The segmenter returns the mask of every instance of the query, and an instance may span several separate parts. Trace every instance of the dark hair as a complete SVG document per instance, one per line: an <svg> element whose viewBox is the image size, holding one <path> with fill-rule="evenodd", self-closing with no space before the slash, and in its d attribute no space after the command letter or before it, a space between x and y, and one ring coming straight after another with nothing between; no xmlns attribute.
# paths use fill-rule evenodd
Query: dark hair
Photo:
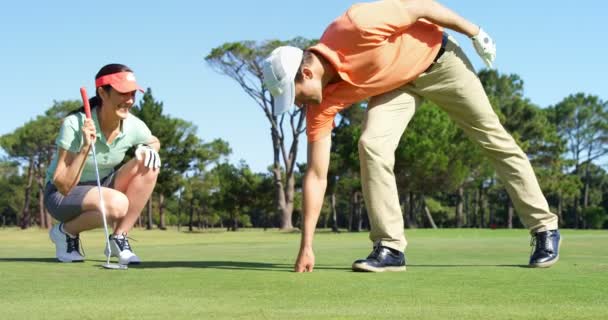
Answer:
<svg viewBox="0 0 608 320"><path fill-rule="evenodd" d="M113 63L115 64L108 64L102 67L98 72L94 78L97 79L106 75L122 72L134 72L130 68L123 64L119 64ZM89 102L91 109L97 107L101 107L101 98L98 96L96 88L95 95L91 98L89 98ZM79 113L84 113L84 105L79 108L69 113L68 115ZM108 93L111 89L111 85L105 85L100 87Z"/></svg>
<svg viewBox="0 0 608 320"><path fill-rule="evenodd" d="M313 52L309 50L305 50L303 54L302 60L297 73L296 72L295 82L299 82L303 80L303 75L301 71L302 67L311 64L313 60L313 56L314 54Z"/></svg>

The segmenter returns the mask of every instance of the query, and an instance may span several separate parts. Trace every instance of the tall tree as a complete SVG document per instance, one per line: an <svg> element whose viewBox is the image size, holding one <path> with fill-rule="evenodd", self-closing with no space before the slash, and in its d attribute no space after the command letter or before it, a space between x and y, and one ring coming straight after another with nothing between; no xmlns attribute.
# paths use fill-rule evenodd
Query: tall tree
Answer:
<svg viewBox="0 0 608 320"><path fill-rule="evenodd" d="M193 231L195 215L198 218L197 225L206 227L215 224L215 221L220 219L212 219L211 204L215 192L219 187L218 175L211 172L212 167L217 166L232 152L228 144L219 138L209 143L203 144L198 148L196 148L196 157L183 183L183 187L180 191L180 195L189 215L189 231ZM203 214L205 221L201 222L200 218ZM213 217L219 218L219 214ZM182 210L181 205L178 210Z"/></svg>
<svg viewBox="0 0 608 320"><path fill-rule="evenodd" d="M31 209L37 206L40 226L48 229L51 225L51 220L43 205L43 194L46 171L53 155L56 151L54 141L57 135L62 119L69 112L78 108L80 104L76 101L55 101L52 107L47 110L44 115L39 115L18 128L13 132L0 137L0 144L10 157L17 160L24 166L27 173L26 184L20 224L22 228L27 228L34 219ZM38 202L35 206L32 201L33 197L32 193L38 191Z"/></svg>
<svg viewBox="0 0 608 320"><path fill-rule="evenodd" d="M273 154L272 172L274 177L275 189L275 200L281 219L281 229L293 229L292 215L294 207L295 191L295 173L299 139L300 135L304 132L305 116L301 110L282 115L278 117L273 115L273 99L263 84L262 62L270 53L274 49L279 46L288 45L305 48L311 45L314 41L298 37L287 41L270 41L262 42L246 41L226 43L211 50L205 59L212 68L218 72L229 77L238 83L248 96L254 100L270 124L270 136L272 144ZM289 126L288 132L285 130L286 122ZM287 135L290 139L292 144L288 145Z"/></svg>
<svg viewBox="0 0 608 320"><path fill-rule="evenodd" d="M567 157L572 160L574 167L574 174L582 177L583 185L582 199L576 199L574 205L575 227L580 227L583 221L578 208L582 204L583 211L589 204L591 172L589 164L608 154L608 103L601 100L596 96L579 93L569 96L556 105L551 107L549 112L551 121L557 128L559 135L567 142ZM582 175L580 170L584 170Z"/></svg>
<svg viewBox="0 0 608 320"><path fill-rule="evenodd" d="M586 206L582 208L581 213L582 222L580 226L583 228L602 228L603 223L608 219L608 212L602 207L603 197L603 190L608 182L608 174L604 169L590 162L583 164L578 176L588 184L586 191L587 202Z"/></svg>
<svg viewBox="0 0 608 320"><path fill-rule="evenodd" d="M183 186L183 175L195 166L201 169L210 162L222 156L228 155L231 151L227 143L220 139L207 143L203 142L197 135L197 127L190 122L180 119L171 117L163 113L163 102L155 100L152 90L148 88L139 104L131 109L132 113L145 122L155 136L160 140L161 148L159 153L162 161L162 165L154 193L158 196L158 208L159 216L158 227L162 230L166 229L165 212L165 199L174 195ZM148 215L148 229L153 228L150 209Z"/></svg>
<svg viewBox="0 0 608 320"><path fill-rule="evenodd" d="M347 199L351 209L348 219L350 222L348 225L349 230L359 230L359 223L361 219L360 213L363 212L358 207L362 206L362 202L352 195L356 193L362 194L359 170L358 151L358 141L361 135L361 128L365 112L364 104L356 104L342 112L335 130L332 133L332 143L330 159L331 159L328 174L328 186L327 190L329 194L332 220L332 231L337 232L339 228L338 217L341 216L338 212L338 197L341 195ZM355 223L357 228L353 228Z"/></svg>
<svg viewBox="0 0 608 320"><path fill-rule="evenodd" d="M396 151L395 166L395 171L397 182L402 194L410 193L411 208L417 208L426 218L430 227L435 225L433 218L429 212L425 196L432 195L437 192L454 192L470 173L463 159L468 155L461 151L462 143L455 143L455 137L462 135L445 112L441 111L437 106L429 102L425 102L412 119ZM414 201L418 201L419 205L414 205ZM414 220L411 216L410 220Z"/></svg>
<svg viewBox="0 0 608 320"><path fill-rule="evenodd" d="M0 227L9 224L13 225L18 223L17 219L23 204L23 192L25 185L25 181L23 176L19 174L19 163L15 161L1 160L0 165Z"/></svg>
<svg viewBox="0 0 608 320"><path fill-rule="evenodd" d="M262 182L261 176L253 173L245 163L242 162L237 166L227 163L223 163L218 165L211 170L211 173L217 176L218 186L213 195L212 201L215 208L220 211L226 214L229 231L237 231L240 226L250 226L251 220L249 214L253 209L256 202L258 185Z"/></svg>
<svg viewBox="0 0 608 320"><path fill-rule="evenodd" d="M207 151L201 149L212 147L218 147L217 144L221 144L223 149L230 150L224 142L219 141L214 145L205 146L196 134L197 128L191 123L181 119L173 118L163 113L163 103L153 97L151 89L147 89L140 103L132 108L131 112L145 122L155 136L159 138L161 144L161 148L159 153L162 160L162 164L155 189L158 199L159 221L158 228L166 229L165 214L165 198L173 196L181 186L183 174L190 169L197 159ZM147 229L151 228L152 220L149 213Z"/></svg>

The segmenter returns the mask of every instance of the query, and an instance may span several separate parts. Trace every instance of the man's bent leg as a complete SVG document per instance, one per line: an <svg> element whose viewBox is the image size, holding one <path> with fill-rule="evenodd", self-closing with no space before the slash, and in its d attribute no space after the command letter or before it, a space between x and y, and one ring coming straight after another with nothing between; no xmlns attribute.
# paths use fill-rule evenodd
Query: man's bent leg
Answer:
<svg viewBox="0 0 608 320"><path fill-rule="evenodd" d="M374 245L380 245L400 251L404 251L406 244L402 212L400 206L395 177L393 170L395 158L394 153L404 131L414 114L421 98L401 88L372 98L369 104L364 123L362 135L359 142L359 154L361 171L362 187L371 227L370 239L374 242Z"/></svg>

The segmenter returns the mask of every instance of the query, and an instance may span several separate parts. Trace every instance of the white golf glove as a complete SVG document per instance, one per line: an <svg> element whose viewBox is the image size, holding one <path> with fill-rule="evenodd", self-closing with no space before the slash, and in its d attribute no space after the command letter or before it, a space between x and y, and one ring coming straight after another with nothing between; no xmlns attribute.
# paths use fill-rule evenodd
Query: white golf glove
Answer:
<svg viewBox="0 0 608 320"><path fill-rule="evenodd" d="M489 35L480 27L477 35L472 37L473 44L478 54L482 59L485 64L488 68L492 68L492 63L495 59L496 55L496 47L495 43Z"/></svg>
<svg viewBox="0 0 608 320"><path fill-rule="evenodd" d="M135 155L138 160L143 162L146 167L152 169L156 169L160 168L161 164L160 156L159 156L158 152L151 147L146 145L141 144L137 146L135 151Z"/></svg>

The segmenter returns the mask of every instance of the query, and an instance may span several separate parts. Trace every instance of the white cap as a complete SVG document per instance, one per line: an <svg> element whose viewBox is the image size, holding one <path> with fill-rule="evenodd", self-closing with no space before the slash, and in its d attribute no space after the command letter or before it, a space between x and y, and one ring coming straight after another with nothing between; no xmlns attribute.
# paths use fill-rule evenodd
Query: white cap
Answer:
<svg viewBox="0 0 608 320"><path fill-rule="evenodd" d="M274 115L278 116L289 110L295 104L295 85L294 81L302 60L303 54L303 50L297 47L283 46L275 49L271 52L270 56L265 59L263 63L263 82L274 98Z"/></svg>

